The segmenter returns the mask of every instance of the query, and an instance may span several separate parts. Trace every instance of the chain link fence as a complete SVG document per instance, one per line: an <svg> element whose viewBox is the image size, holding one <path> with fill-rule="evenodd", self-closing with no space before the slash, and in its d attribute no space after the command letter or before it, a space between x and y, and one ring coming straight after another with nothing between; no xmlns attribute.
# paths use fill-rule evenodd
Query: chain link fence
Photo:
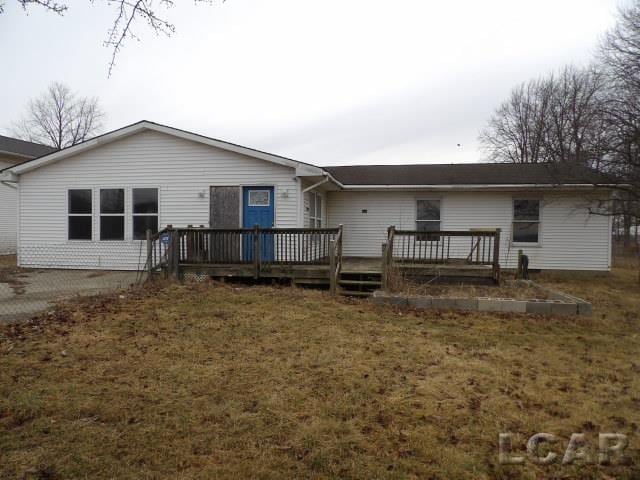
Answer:
<svg viewBox="0 0 640 480"><path fill-rule="evenodd" d="M71 245L37 246L21 247L18 255L0 255L0 322L25 320L42 311L52 307L58 301L81 295L90 295L118 290L143 281L146 277L144 270L146 258L144 242L139 245L99 245L92 243L82 243Z"/></svg>

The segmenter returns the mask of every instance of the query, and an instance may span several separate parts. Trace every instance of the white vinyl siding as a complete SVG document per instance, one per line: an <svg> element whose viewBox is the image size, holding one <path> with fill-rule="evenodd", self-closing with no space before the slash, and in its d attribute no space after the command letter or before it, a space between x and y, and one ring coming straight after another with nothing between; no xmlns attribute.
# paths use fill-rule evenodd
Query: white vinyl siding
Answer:
<svg viewBox="0 0 640 480"><path fill-rule="evenodd" d="M0 183L0 255L12 254L16 253L17 233L16 234L17 224L17 188L17 184L8 184ZM0 170L10 167L16 163L15 159L0 156Z"/></svg>
<svg viewBox="0 0 640 480"><path fill-rule="evenodd" d="M295 169L152 131L144 131L24 174L20 179L20 264L24 266L48 267L119 269L135 269L144 263L145 250L141 241L132 241L132 207L131 202L132 188L159 188L159 228L167 226L209 225L209 190L211 185L224 186L263 185L274 186L275 217L276 227L289 228L299 227L298 184L295 179ZM125 241L99 241L95 233L93 242L71 242L67 240L66 213L67 190L73 188L92 188L94 205L93 232L99 232L99 216L97 210L100 188L125 188Z"/></svg>
<svg viewBox="0 0 640 480"><path fill-rule="evenodd" d="M16 232L17 224L17 188L17 184L6 184L0 183L0 255L11 254L16 253L16 246L17 236Z"/></svg>
<svg viewBox="0 0 640 480"><path fill-rule="evenodd" d="M511 241L512 215L512 202L519 194L512 192L449 192L437 194L441 204L441 230L467 230L473 228L501 228L501 263L504 268L515 268L517 261L517 250L521 249L530 257L530 269L609 270L610 264L609 219L605 216L589 215L582 194L548 193L542 194L540 212L540 244L531 246L513 245ZM386 239L386 228L392 224L399 229L415 230L416 199L429 198L429 193L417 191L405 191L399 192L379 191L343 192L328 193L328 227L344 224L344 254L348 256L378 257L381 253L381 245Z"/></svg>

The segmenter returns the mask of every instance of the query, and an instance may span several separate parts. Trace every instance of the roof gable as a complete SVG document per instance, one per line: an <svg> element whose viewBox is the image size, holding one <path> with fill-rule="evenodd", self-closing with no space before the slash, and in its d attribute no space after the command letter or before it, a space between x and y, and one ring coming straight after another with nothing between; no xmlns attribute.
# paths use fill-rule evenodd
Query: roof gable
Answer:
<svg viewBox="0 0 640 480"><path fill-rule="evenodd" d="M16 175L25 173L99 147L144 131L155 131L179 138L210 146L292 168L302 175L316 175L324 173L321 168L315 166L276 155L224 141L148 121L142 121L107 133L81 143L27 162L6 169Z"/></svg>

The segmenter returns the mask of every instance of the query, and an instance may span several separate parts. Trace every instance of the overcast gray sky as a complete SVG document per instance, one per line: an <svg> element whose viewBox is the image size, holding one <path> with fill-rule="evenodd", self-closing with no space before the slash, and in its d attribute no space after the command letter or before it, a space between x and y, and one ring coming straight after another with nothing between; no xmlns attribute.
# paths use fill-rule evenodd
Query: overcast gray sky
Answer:
<svg viewBox="0 0 640 480"><path fill-rule="evenodd" d="M5 13L0 16L0 46L2 56L0 128L5 131L23 112L28 99L42 92L52 80L62 81L83 94L99 97L107 114L106 130L147 119L321 165L376 163L445 163L482 161L477 142L478 131L514 85L569 63L588 63L601 35L612 25L619 0L460 0L456 1L414 0L230 0L200 5L185 1L163 14L176 24L177 32L172 38L158 37L141 24L135 28L142 41L129 41L119 56L111 78L106 77L111 51L102 45L114 15L113 7L75 0L63 18L33 6L26 15L13 0L6 0Z"/></svg>

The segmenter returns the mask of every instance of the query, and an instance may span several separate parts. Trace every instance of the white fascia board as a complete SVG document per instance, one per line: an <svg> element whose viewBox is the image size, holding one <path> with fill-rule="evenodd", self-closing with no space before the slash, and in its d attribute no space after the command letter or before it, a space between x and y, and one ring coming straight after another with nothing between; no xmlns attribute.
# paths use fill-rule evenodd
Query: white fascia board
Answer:
<svg viewBox="0 0 640 480"><path fill-rule="evenodd" d="M9 169L7 169L0 173L0 182L18 182L19 177Z"/></svg>
<svg viewBox="0 0 640 480"><path fill-rule="evenodd" d="M295 174L299 177L316 177L327 176L327 172L321 168L306 164L300 164L296 166L296 170Z"/></svg>
<svg viewBox="0 0 640 480"><path fill-rule="evenodd" d="M225 150L230 151L251 157L267 161L273 163L293 168L297 168L304 164L300 162L275 155L234 144L173 128L149 122L145 122L141 125L145 128L181 138L204 144Z"/></svg>
<svg viewBox="0 0 640 480"><path fill-rule="evenodd" d="M324 177L340 189L344 186L337 180L328 172L322 168L314 166L307 164L301 164L296 170L296 177Z"/></svg>
<svg viewBox="0 0 640 480"><path fill-rule="evenodd" d="M124 128L64 149L44 156L37 159L20 164L10 168L12 172L19 175L75 155L133 134L144 128L143 124L136 124Z"/></svg>
<svg viewBox="0 0 640 480"><path fill-rule="evenodd" d="M166 126L146 121L143 121L111 132L82 143L16 166L11 168L13 172L19 175L43 166L120 139L134 134L144 130L150 130L222 149L295 169L302 167L313 169L323 172L322 169L293 160L249 148Z"/></svg>
<svg viewBox="0 0 640 480"><path fill-rule="evenodd" d="M346 190L426 190L480 190L489 189L494 190L517 189L548 189L553 188L578 189L601 188L611 188L617 186L613 184L524 184L495 184L459 185L350 185L346 184L341 186Z"/></svg>

